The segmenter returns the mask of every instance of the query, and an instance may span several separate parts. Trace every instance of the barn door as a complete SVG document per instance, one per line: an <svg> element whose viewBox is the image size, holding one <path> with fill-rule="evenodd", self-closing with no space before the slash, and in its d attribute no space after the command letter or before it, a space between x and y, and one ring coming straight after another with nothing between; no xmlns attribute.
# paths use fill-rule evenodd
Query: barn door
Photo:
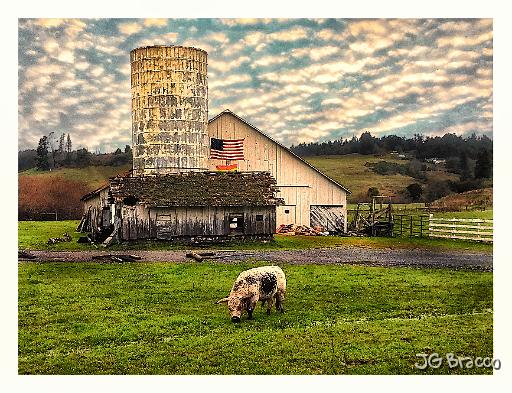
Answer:
<svg viewBox="0 0 512 393"><path fill-rule="evenodd" d="M343 206L312 205L310 208L310 224L312 227L319 226L323 227L325 231L334 232L344 232L344 224L345 220Z"/></svg>

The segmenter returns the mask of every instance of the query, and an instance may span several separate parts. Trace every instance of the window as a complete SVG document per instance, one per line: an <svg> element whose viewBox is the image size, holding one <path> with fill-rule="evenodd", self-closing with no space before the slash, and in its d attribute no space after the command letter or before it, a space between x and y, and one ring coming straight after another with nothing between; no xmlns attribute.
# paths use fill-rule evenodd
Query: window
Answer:
<svg viewBox="0 0 512 393"><path fill-rule="evenodd" d="M290 212L290 210L289 209L285 209L284 213L285 211L285 214L289 214Z"/></svg>
<svg viewBox="0 0 512 393"><path fill-rule="evenodd" d="M243 234L244 230L244 215L242 214L229 214L229 225L230 233L238 233Z"/></svg>
<svg viewBox="0 0 512 393"><path fill-rule="evenodd" d="M263 221L263 215L256 215L256 221Z"/></svg>
<svg viewBox="0 0 512 393"><path fill-rule="evenodd" d="M123 203L128 206L135 206L139 200L139 199L134 196L128 196L123 199Z"/></svg>

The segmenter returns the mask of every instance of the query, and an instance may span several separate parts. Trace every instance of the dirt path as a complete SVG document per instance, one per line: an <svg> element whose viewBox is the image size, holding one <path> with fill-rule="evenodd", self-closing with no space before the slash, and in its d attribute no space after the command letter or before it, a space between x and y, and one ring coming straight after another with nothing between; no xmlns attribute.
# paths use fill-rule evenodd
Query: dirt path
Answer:
<svg viewBox="0 0 512 393"><path fill-rule="evenodd" d="M458 269L469 269L483 271L492 271L492 255L487 253L455 251L434 251L418 249L384 249L353 247L338 247L301 250L286 250L252 251L218 252L231 255L222 259L214 259L219 263L228 263L236 261L253 260L275 262L282 262L292 264L354 264L391 267L406 266L431 268L444 267ZM29 251L38 258L32 261L49 261L80 262L91 261L93 256L111 254L130 254L142 257L141 261L150 261L197 262L186 257L187 251L137 251L85 251L63 252L41 251Z"/></svg>

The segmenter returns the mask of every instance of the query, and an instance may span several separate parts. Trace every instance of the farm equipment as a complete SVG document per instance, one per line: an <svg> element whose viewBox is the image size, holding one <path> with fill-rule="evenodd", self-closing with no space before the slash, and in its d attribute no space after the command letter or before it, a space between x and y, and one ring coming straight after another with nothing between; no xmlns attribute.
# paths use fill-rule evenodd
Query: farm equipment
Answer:
<svg viewBox="0 0 512 393"><path fill-rule="evenodd" d="M355 235L378 236L386 236L391 237L393 233L392 203L390 196L374 196L371 203L358 203L354 216L348 227L348 232ZM386 197L388 199L387 204L385 201Z"/></svg>

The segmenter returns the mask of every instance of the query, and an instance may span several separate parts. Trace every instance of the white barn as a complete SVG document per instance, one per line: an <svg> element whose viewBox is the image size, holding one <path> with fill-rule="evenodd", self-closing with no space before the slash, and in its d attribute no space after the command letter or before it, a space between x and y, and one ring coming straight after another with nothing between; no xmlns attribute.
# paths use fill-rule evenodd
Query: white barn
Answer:
<svg viewBox="0 0 512 393"><path fill-rule="evenodd" d="M208 121L208 133L210 138L225 139L244 139L244 160L236 161L239 171L268 171L277 181L277 187L280 191L276 196L284 199L285 204L277 207L276 216L276 225L295 223L294 224L311 226L320 225L331 231L347 231L347 194L351 192L345 187L321 172L292 152L286 147L229 110L225 110ZM213 159L209 158L209 170L216 171L216 166L229 164L226 160Z"/></svg>

